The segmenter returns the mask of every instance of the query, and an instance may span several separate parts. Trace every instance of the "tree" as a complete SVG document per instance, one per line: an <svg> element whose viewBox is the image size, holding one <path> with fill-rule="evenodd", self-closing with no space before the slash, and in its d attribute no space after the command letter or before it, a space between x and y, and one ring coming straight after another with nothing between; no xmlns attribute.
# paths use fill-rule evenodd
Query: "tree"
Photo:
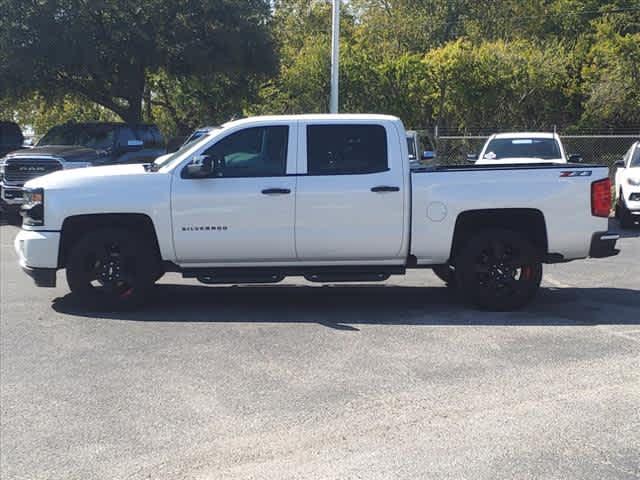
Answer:
<svg viewBox="0 0 640 480"><path fill-rule="evenodd" d="M138 0L134 2L126 0L0 0L0 95L18 95L37 90L46 93L48 98L70 94L83 97L107 108L129 122L141 121L142 103L148 76L161 70L178 79L211 74L267 74L276 68L273 44L269 30L270 6L267 0Z"/></svg>
<svg viewBox="0 0 640 480"><path fill-rule="evenodd" d="M12 119L23 125L28 125L33 128L37 137L47 132L52 126L72 120L79 122L88 121L116 121L117 117L113 112L99 105L71 95L67 95L50 100L38 93L19 98L7 98L0 101L0 119Z"/></svg>
<svg viewBox="0 0 640 480"><path fill-rule="evenodd" d="M207 125L217 125L225 122L234 117L241 117L249 104L256 99L260 83L258 78L252 75L232 74L210 74L202 76L176 77L162 71L150 76L149 83L152 92L151 101L153 121L165 132L171 135L185 135L195 128Z"/></svg>
<svg viewBox="0 0 640 480"><path fill-rule="evenodd" d="M548 128L553 124L562 124L576 118L576 114L571 111L570 79L567 68L569 57L561 46L550 44L543 48L523 40L508 42L501 41L487 42L477 45L465 40L457 40L427 53L424 58L426 69L425 81L428 98L427 102L433 106L436 124L456 129L503 128Z"/></svg>
<svg viewBox="0 0 640 480"><path fill-rule="evenodd" d="M581 86L585 95L584 106L584 113L581 119L582 126L604 128L637 128L640 120L639 114L640 110L640 23L636 23L636 28L631 28L626 24L604 18L596 22L596 32L593 44L588 54L582 71L583 79Z"/></svg>

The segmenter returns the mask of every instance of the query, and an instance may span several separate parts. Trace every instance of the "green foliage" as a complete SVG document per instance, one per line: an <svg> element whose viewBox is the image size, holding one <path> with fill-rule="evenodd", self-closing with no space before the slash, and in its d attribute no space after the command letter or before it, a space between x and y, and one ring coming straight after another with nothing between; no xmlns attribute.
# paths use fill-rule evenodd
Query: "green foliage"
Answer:
<svg viewBox="0 0 640 480"><path fill-rule="evenodd" d="M176 135L186 135L196 128L205 125L217 125L223 123L231 118L242 116L247 104L256 98L259 84L257 78L250 75L232 74L213 74L202 76L176 77L164 72L159 72L149 77L149 86L152 92L151 99L151 120L158 124L168 137Z"/></svg>
<svg viewBox="0 0 640 480"><path fill-rule="evenodd" d="M329 107L331 2L326 0L73 0L0 0L0 112L42 126L71 118L108 118L111 111L128 120L141 118L157 122L167 135L183 134L196 126L219 123L240 115L325 112ZM375 112L395 114L412 127L440 126L457 129L500 128L548 128L552 125L628 129L640 124L640 4L635 0L351 0L342 2L340 80L340 109L345 112Z"/></svg>
<svg viewBox="0 0 640 480"><path fill-rule="evenodd" d="M267 26L271 12L267 0L91 0L50 0L44 1L0 0L0 91L16 94L23 94L35 91L54 92L59 98L67 94L80 95L111 110L127 121L140 121L142 116L142 99L148 75L163 70L178 78L216 74L247 74L272 72L275 65L271 36Z"/></svg>
<svg viewBox="0 0 640 480"><path fill-rule="evenodd" d="M570 97L568 92L572 83L567 71L567 56L561 46L551 44L542 49L530 42L522 40L507 42L503 41L485 42L478 46L464 40L458 40L430 52L425 57L429 101L433 106L435 115L440 124L461 128L478 126L507 128L511 125L532 128L543 128L550 125L564 123L570 115Z"/></svg>
<svg viewBox="0 0 640 480"><path fill-rule="evenodd" d="M640 32L622 34L614 24L606 19L597 23L597 33L583 69L584 83L582 87L586 100L584 104L584 112L581 120L583 124L601 127L624 127L637 125L640 109Z"/></svg>
<svg viewBox="0 0 640 480"><path fill-rule="evenodd" d="M409 125L417 127L431 125L455 128L548 128L552 126L633 127L638 125L638 62L640 7L636 1L621 0L353 0L343 4L340 108L346 112L382 112L398 115ZM329 92L329 3L284 0L276 3L274 23L282 63L279 74L260 90L260 103L250 111L275 113L326 111Z"/></svg>
<svg viewBox="0 0 640 480"><path fill-rule="evenodd" d="M12 119L22 125L29 125L33 127L36 136L40 136L55 125L71 121L81 122L100 121L117 121L118 117L111 111L97 104L69 95L50 101L43 94L36 93L17 99L6 98L0 101L0 119Z"/></svg>

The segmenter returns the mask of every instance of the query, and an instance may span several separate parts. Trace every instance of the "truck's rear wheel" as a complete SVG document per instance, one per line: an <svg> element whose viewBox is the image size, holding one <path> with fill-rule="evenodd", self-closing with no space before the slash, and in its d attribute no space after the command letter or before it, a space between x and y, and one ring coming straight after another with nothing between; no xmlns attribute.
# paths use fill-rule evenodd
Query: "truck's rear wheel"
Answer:
<svg viewBox="0 0 640 480"><path fill-rule="evenodd" d="M542 266L540 255L532 244L518 233L507 230L491 229L480 233L470 239L456 259L456 276L460 291L464 293L472 303L483 309L495 311L508 311L521 308L532 300L539 288L542 277Z"/></svg>
<svg viewBox="0 0 640 480"><path fill-rule="evenodd" d="M126 229L114 227L99 229L85 235L71 248L66 267L67 282L74 296L83 304L109 309L126 309L140 304L146 298L154 283L158 271L156 258L152 250L145 246L140 236Z"/></svg>

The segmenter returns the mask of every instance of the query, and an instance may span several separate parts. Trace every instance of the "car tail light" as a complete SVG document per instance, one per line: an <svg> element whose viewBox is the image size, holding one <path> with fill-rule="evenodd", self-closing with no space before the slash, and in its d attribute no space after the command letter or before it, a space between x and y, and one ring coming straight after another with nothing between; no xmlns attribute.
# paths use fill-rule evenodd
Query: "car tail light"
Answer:
<svg viewBox="0 0 640 480"><path fill-rule="evenodd" d="M601 180L592 183L591 188L591 207L593 216L602 217L608 217L610 213L612 199L611 188L611 182L609 178Z"/></svg>

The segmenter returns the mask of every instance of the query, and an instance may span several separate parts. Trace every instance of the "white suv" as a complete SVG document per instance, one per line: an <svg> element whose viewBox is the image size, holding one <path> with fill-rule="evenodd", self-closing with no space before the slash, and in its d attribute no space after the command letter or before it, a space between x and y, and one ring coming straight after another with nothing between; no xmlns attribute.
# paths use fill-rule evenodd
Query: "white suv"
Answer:
<svg viewBox="0 0 640 480"><path fill-rule="evenodd" d="M624 229L640 224L640 142L636 142L630 148L621 161L615 163L617 170L615 174L616 204L616 217L620 219L621 225Z"/></svg>

